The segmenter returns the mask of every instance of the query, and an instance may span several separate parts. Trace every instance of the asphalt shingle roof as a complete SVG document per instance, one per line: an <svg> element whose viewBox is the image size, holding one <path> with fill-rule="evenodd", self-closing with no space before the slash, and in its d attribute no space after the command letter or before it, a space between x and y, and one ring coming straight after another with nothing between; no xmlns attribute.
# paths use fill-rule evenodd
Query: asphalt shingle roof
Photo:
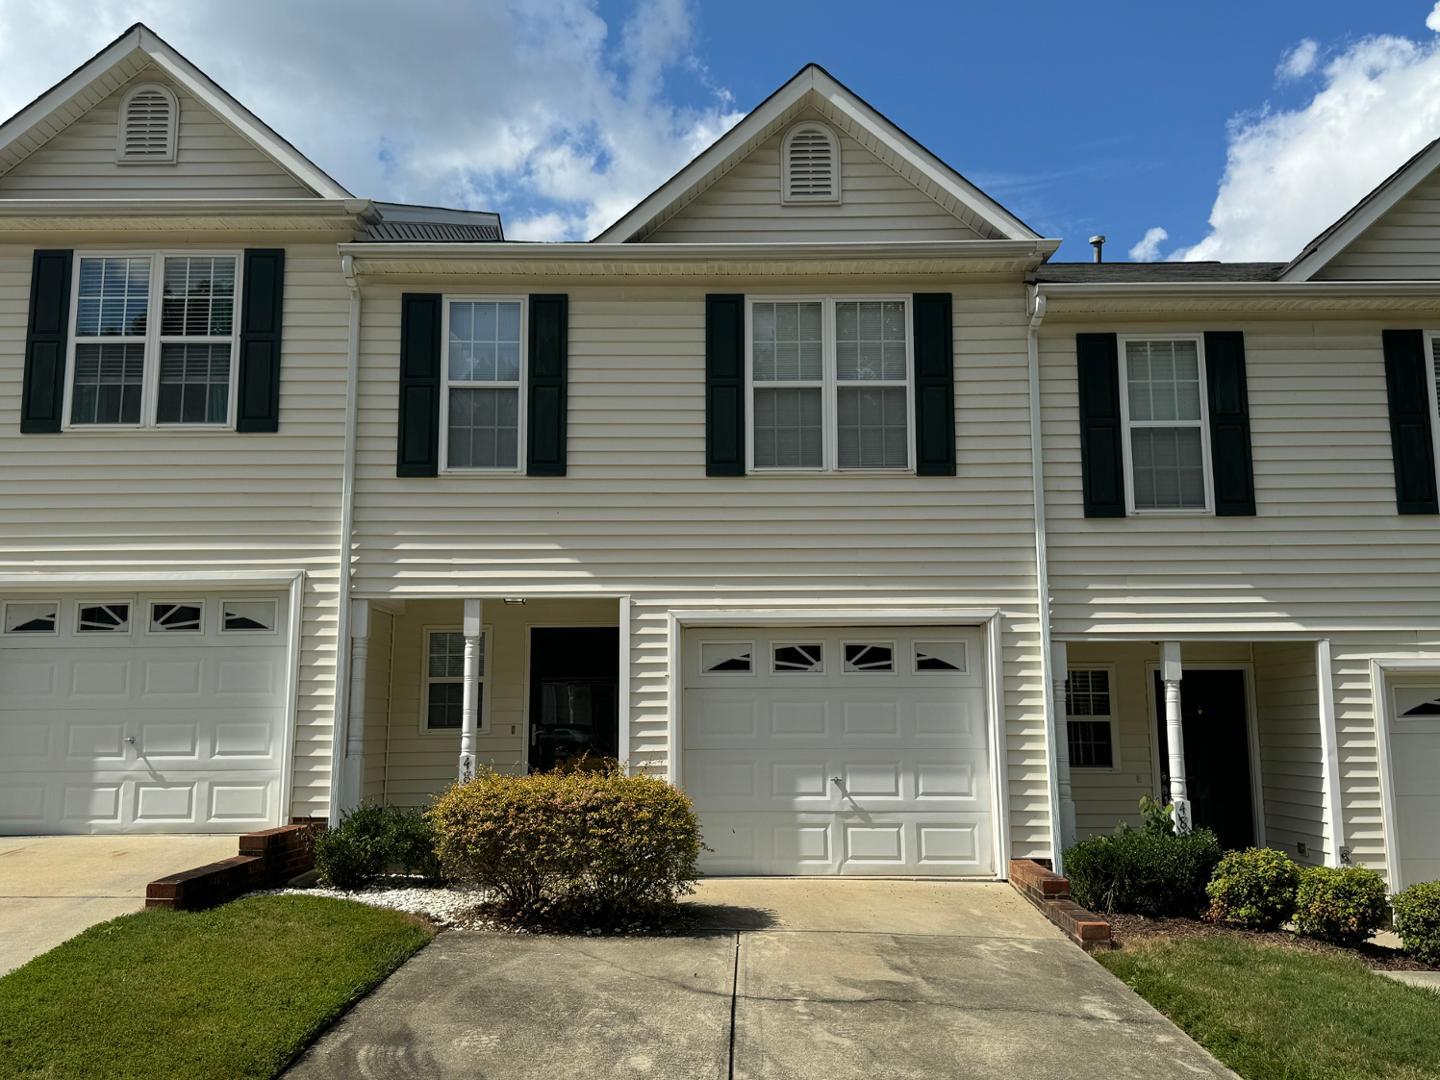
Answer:
<svg viewBox="0 0 1440 1080"><path fill-rule="evenodd" d="M1033 273L1032 280L1037 283L1135 283L1266 282L1276 280L1285 267L1284 263L1161 262L1139 263L1079 263L1044 263Z"/></svg>

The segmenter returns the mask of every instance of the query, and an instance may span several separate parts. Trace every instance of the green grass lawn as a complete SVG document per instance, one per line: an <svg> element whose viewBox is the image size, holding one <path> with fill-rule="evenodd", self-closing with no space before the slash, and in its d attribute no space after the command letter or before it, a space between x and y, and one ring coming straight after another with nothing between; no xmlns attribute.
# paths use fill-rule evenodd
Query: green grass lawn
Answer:
<svg viewBox="0 0 1440 1080"><path fill-rule="evenodd" d="M1246 1080L1332 1080L1379 1077L1407 1080L1440 1077L1440 994L1399 984L1372 972L1356 959L1226 936L1140 939L1096 958Z"/></svg>
<svg viewBox="0 0 1440 1080"><path fill-rule="evenodd" d="M200 913L148 910L97 925L0 979L0 1077L101 1078L117 1080L165 1078L269 1078L276 1074L325 1027L433 936L433 931L408 916L347 901L305 896L256 896Z"/></svg>

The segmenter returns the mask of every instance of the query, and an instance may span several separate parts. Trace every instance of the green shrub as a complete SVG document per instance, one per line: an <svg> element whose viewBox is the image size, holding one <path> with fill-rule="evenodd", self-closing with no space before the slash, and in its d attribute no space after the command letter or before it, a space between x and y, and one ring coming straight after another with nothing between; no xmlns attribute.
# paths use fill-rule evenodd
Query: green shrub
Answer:
<svg viewBox="0 0 1440 1080"><path fill-rule="evenodd" d="M557 928L606 928L652 921L671 912L679 896L692 891L701 844L698 821L687 796L663 781L646 776L626 776L614 769L603 771L571 771L515 776L486 772L445 792L429 812L437 833L437 848L446 874L493 890L500 915L516 923Z"/></svg>
<svg viewBox="0 0 1440 1080"><path fill-rule="evenodd" d="M1431 881L1410 886L1394 897L1393 903L1395 932L1401 939L1406 950L1417 959L1430 964L1440 964L1440 881Z"/></svg>
<svg viewBox="0 0 1440 1080"><path fill-rule="evenodd" d="M1300 869L1285 853L1272 849L1251 848L1243 851L1232 851L1223 856L1206 889L1211 902L1209 914L1214 921L1229 926L1255 930L1276 930L1294 915Z"/></svg>
<svg viewBox="0 0 1440 1080"><path fill-rule="evenodd" d="M363 889L391 870L420 876L431 883L441 880L441 866L436 852L433 826L422 813L413 809L366 802L342 817L338 825L320 835L315 844L315 861L323 883L349 892Z"/></svg>
<svg viewBox="0 0 1440 1080"><path fill-rule="evenodd" d="M1335 944L1353 946L1363 943L1385 924L1389 911L1385 881L1376 871L1358 867L1334 868L1318 866L1303 868L1297 894L1295 928L1302 934Z"/></svg>
<svg viewBox="0 0 1440 1080"><path fill-rule="evenodd" d="M1140 829L1123 828L1114 835L1085 840L1065 853L1064 864L1075 901L1089 909L1103 913L1124 912L1152 916L1193 916L1204 909L1206 898L1205 887L1222 855L1218 840L1212 832L1203 829L1179 836L1149 827Z"/></svg>

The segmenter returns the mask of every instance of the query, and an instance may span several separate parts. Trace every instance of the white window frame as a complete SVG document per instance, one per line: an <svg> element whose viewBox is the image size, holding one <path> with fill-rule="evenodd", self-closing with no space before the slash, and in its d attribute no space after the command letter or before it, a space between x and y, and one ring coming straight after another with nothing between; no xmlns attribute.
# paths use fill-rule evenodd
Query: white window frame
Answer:
<svg viewBox="0 0 1440 1080"><path fill-rule="evenodd" d="M1424 338L1424 353L1426 360L1426 382L1431 438L1437 481L1440 482L1440 397L1437 397L1437 358L1435 352L1435 341L1440 335L1440 329L1422 331Z"/></svg>
<svg viewBox="0 0 1440 1080"><path fill-rule="evenodd" d="M442 299L441 353L441 395L439 409L439 471L443 474L468 475L524 475L526 470L528 423L529 313L527 295L443 294ZM449 374L449 328L452 303L519 303L520 312L518 381L451 381ZM518 389L517 443L516 466L510 467L451 466L448 461L449 428L448 421L450 392L452 388L491 389Z"/></svg>
<svg viewBox="0 0 1440 1080"><path fill-rule="evenodd" d="M908 294L837 294L747 295L745 307L745 353L746 465L748 475L904 476L916 474L913 297ZM838 463L838 395L840 387L897 388L905 389L907 464L902 468L841 468ZM902 302L906 329L905 380L838 380L836 304L858 302ZM822 374L820 380L755 380L753 366L753 314L756 303L821 303ZM822 398L822 463L819 467L755 466L754 405L756 389L812 389L820 387Z"/></svg>
<svg viewBox="0 0 1440 1080"><path fill-rule="evenodd" d="M171 88L161 83L147 82L135 86L128 91L121 100L117 122L116 139L116 162L123 165L173 164L177 161L179 105L177 96ZM131 101L142 92L159 92L168 99L170 110L167 137L167 153L163 156L146 155L130 156L126 153L126 130L128 113Z"/></svg>
<svg viewBox="0 0 1440 1080"><path fill-rule="evenodd" d="M696 675L705 678L715 677L753 679L760 671L756 641L743 639L718 639L698 642L696 652ZM712 671L705 669L705 649L706 645L727 646L744 646L749 650L751 659L749 670Z"/></svg>
<svg viewBox="0 0 1440 1080"><path fill-rule="evenodd" d="M137 605L134 599L130 597L102 599L85 598L76 600L73 606L74 612L73 631L76 637L90 638L127 637L133 634L136 623ZM84 608L99 606L111 607L124 604L128 609L127 623L123 630L108 629L104 630L88 630L82 629L81 613Z"/></svg>
<svg viewBox="0 0 1440 1080"><path fill-rule="evenodd" d="M1065 752L1071 769L1095 773L1112 773L1120 771L1121 764L1119 723L1116 708L1116 675L1114 665L1103 663L1076 663L1067 665L1065 694L1068 699L1070 693L1069 682L1071 671L1103 671L1107 673L1111 711L1106 716L1088 715L1071 715L1067 702L1062 702L1065 706L1066 732ZM1111 762L1110 766L1078 765L1069 760L1069 724L1072 720L1080 722L1108 722L1111 752Z"/></svg>
<svg viewBox="0 0 1440 1080"><path fill-rule="evenodd" d="M14 597L6 599L0 607L0 629L6 636L18 639L29 639L34 638L47 639L59 636L62 632L64 604L61 598L52 599L48 597ZM32 605L53 604L56 612L54 629L47 631L22 631L6 629L9 619L8 611L11 606L22 604Z"/></svg>
<svg viewBox="0 0 1440 1080"><path fill-rule="evenodd" d="M168 249L164 250L78 250L73 253L62 426L64 431L129 431L178 430L190 432L234 431L237 411L240 329L242 314L244 259L242 250L200 249ZM72 414L79 308L79 285L82 260L97 258L149 258L151 265L145 336L109 335L83 338L85 344L142 344L144 349L140 415L139 423L73 423ZM234 258L236 266L232 329L229 336L201 336L163 335L161 331L164 263L170 257ZM231 347L227 415L224 422L157 422L161 348L166 344L227 344Z"/></svg>
<svg viewBox="0 0 1440 1080"><path fill-rule="evenodd" d="M918 678L952 677L970 672L969 660L971 656L967 639L916 635L909 640L910 673ZM919 666L919 645L960 645L962 664L959 668L949 670L933 669L924 669Z"/></svg>
<svg viewBox="0 0 1440 1080"><path fill-rule="evenodd" d="M838 136L833 128L826 124L807 120L792 125L782 139L781 156L781 203L787 205L836 205L842 202L841 181L841 150ZM808 131L818 132L827 138L831 155L832 183L831 193L827 195L793 194L791 190L791 146L796 136Z"/></svg>
<svg viewBox="0 0 1440 1080"><path fill-rule="evenodd" d="M207 615L208 606L204 598L194 597L147 597L139 600L144 618L143 634L148 637L179 638L208 636ZM157 605L186 606L195 606L199 608L199 626L194 629L157 629L154 624L153 608Z"/></svg>
<svg viewBox="0 0 1440 1080"><path fill-rule="evenodd" d="M420 698L418 712L418 729L423 736L458 738L463 728L430 728L428 724L428 694L432 683L463 684L465 677L431 677L429 670L430 637L437 633L450 633L463 634L463 627L457 624L438 624L422 626L420 666ZM481 684L480 715L477 721L477 734L488 734L491 730L491 671L493 660L493 638L491 625L482 625L481 632L484 659L479 677Z"/></svg>
<svg viewBox="0 0 1440 1080"><path fill-rule="evenodd" d="M280 632L281 617L278 598L230 595L222 597L219 604L219 619L217 629L220 634L228 636L252 637L275 636ZM273 625L268 629L257 630L253 629L228 629L225 624L226 620L226 606L232 603L267 603L272 605L273 617Z"/></svg>
<svg viewBox="0 0 1440 1080"><path fill-rule="evenodd" d="M1214 500L1208 405L1208 378L1203 333L1154 332L1117 335L1118 373L1126 511L1129 516L1214 516ZM1203 478L1205 503L1204 507L1162 508L1137 508L1135 504L1131 433L1134 428L1189 428L1198 423L1200 428ZM1197 348L1200 415L1199 421L1131 421L1129 411L1127 342L1194 342Z"/></svg>

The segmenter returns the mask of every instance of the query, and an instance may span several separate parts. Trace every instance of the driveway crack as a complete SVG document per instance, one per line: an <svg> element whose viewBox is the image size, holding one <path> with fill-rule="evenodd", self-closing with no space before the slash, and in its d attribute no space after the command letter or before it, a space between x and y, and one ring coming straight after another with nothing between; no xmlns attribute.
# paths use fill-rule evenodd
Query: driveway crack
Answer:
<svg viewBox="0 0 1440 1080"><path fill-rule="evenodd" d="M741 940L741 934L737 931L735 937L735 948L731 995L728 1060L727 1074L728 1080L734 1080L735 1069L736 1020L738 992L738 975Z"/></svg>

